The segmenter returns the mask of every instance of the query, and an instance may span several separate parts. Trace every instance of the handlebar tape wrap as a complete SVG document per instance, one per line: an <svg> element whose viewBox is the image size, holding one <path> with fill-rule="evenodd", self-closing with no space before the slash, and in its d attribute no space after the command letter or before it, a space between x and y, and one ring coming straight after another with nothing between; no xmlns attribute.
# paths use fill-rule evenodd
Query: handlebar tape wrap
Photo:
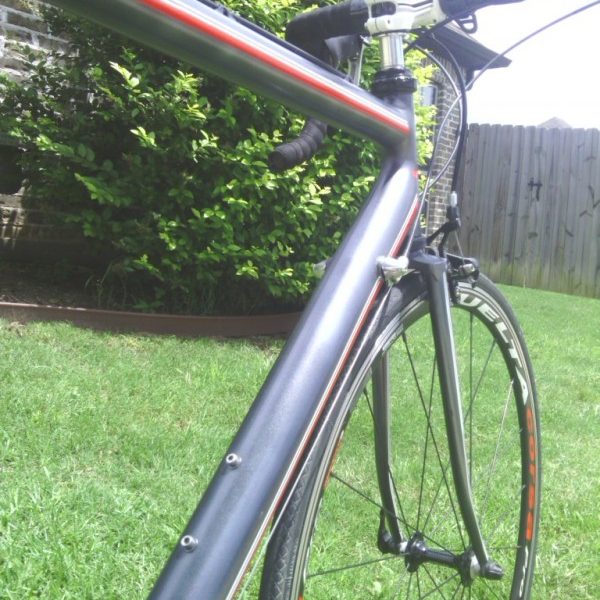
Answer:
<svg viewBox="0 0 600 600"><path fill-rule="evenodd" d="M441 0L440 3L442 10L448 17L459 16L471 13L481 8L488 6L514 3L524 1L522 0Z"/></svg>
<svg viewBox="0 0 600 600"><path fill-rule="evenodd" d="M364 32L364 26L369 17L369 8L364 0L347 0L339 4L327 6L296 16L286 27L286 40L322 59L328 60L323 56L323 52L327 53L331 59L345 58L336 56L324 43L328 39L354 35ZM269 155L269 169L274 172L282 172L312 158L325 138L327 131L327 125L311 117L307 122L298 138L288 143L279 146ZM442 10L449 17L465 15L485 6L518 2L523 0L440 0Z"/></svg>
<svg viewBox="0 0 600 600"><path fill-rule="evenodd" d="M364 31L364 26L369 16L368 7L363 0L348 0L340 4L323 7L297 16L286 27L286 40L327 62L336 62L346 58L345 54L352 55L358 50L358 42L349 39L337 40L340 47L335 46L330 49L326 44L326 40L346 36L355 35ZM297 139L279 146L269 156L269 169L274 172L282 172L310 159L314 156L327 134L327 125L311 117L307 122Z"/></svg>
<svg viewBox="0 0 600 600"><path fill-rule="evenodd" d="M327 125L316 119L311 118L307 121L298 138L288 143L285 143L277 147L269 156L269 167L272 172L282 172L299 164L307 160L313 156L324 139L327 132Z"/></svg>
<svg viewBox="0 0 600 600"><path fill-rule="evenodd" d="M310 43L315 40L323 40L334 37L364 32L364 26L369 17L368 6L363 0L348 0L343 3L324 7L296 16L288 25L286 29L286 39L292 43L301 47L306 43Z"/></svg>

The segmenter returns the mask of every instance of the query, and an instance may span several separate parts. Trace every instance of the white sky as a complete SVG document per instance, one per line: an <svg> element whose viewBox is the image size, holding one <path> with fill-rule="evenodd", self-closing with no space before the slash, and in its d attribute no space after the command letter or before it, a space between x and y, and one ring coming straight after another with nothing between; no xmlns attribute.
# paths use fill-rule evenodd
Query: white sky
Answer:
<svg viewBox="0 0 600 600"><path fill-rule="evenodd" d="M508 68L493 69L482 75L469 94L469 121L476 123L495 123L521 125L538 125L553 117L561 118L573 127L600 128L600 4L544 32L507 55L513 62ZM478 11L479 30L475 36L481 43L496 51L502 51L529 33L557 17L587 4L593 0L525 0L520 3L486 8Z"/></svg>

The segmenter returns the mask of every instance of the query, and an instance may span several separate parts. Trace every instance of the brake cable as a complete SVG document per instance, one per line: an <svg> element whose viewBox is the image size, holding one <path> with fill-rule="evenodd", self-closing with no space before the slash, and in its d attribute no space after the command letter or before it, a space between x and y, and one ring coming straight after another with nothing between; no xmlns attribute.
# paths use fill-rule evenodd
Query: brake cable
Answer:
<svg viewBox="0 0 600 600"><path fill-rule="evenodd" d="M451 113L459 102L464 102L462 112L464 116L461 125L458 137L458 143L462 146L467 129L466 110L466 92L471 89L477 80L486 72L499 60L504 57L510 52L548 29L574 16L592 8L600 3L600 0L594 0L594 1L573 10L553 20L517 41L502 52L498 53L483 66L468 82L460 81L462 76L459 77L459 84L461 88L461 93L456 98L447 110L447 116ZM428 37L443 25L448 24L448 20L441 22L423 33L406 48L410 48L419 47L419 43L423 38ZM435 181L427 186L426 191L437 181L450 165L449 160L437 176ZM430 38L441 47L443 47L449 58L452 56L450 50L444 47L442 43L434 37ZM453 190L455 189L459 170L455 167L452 185ZM456 154L457 146L452 153ZM439 139L442 128L440 127ZM460 155L457 160L461 161ZM453 65L456 61L454 58Z"/></svg>

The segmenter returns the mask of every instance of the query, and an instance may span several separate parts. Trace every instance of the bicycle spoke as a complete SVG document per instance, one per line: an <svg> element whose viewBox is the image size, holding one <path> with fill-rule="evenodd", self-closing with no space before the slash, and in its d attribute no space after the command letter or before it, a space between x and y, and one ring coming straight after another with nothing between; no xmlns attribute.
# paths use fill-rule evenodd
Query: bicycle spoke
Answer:
<svg viewBox="0 0 600 600"><path fill-rule="evenodd" d="M381 505L357 488L340 477L334 472L331 473L331 478L338 481L360 497L380 510L382 510L388 514L390 513ZM438 541L429 535L423 534L423 538L440 549L452 554L453 552ZM409 531L418 531L415 527L408 522L400 520L397 515L389 515L394 517L397 521L405 526Z"/></svg>
<svg viewBox="0 0 600 600"><path fill-rule="evenodd" d="M418 529L420 525L421 511L423 499L423 494L425 478L426 466L429 442L429 427L426 426L424 451L423 452L423 458L421 476L418 506L417 527ZM429 402L427 417L427 421L429 424L431 414L433 399L433 390L436 371L436 364L434 360L430 387Z"/></svg>
<svg viewBox="0 0 600 600"><path fill-rule="evenodd" d="M340 477L334 472L331 473L331 478L335 479L369 503L388 514L390 513L383 506L371 498L366 494ZM430 537L424 534L424 539L441 549L447 552L452 553L451 551ZM408 522L400 520L397 515L389 515L394 517L397 521L405 526L409 531L418 531L415 527Z"/></svg>
<svg viewBox="0 0 600 600"><path fill-rule="evenodd" d="M388 463L388 472L396 500L397 505L400 512L400 520L396 514L390 515L394 518L400 523L404 523L408 528L408 523L398 491L394 480L393 475L389 466L389 460ZM368 408L370 412L373 424L375 424L375 414L368 395L364 389L363 394L365 395ZM390 512L389 510L385 510L386 514Z"/></svg>
<svg viewBox="0 0 600 600"><path fill-rule="evenodd" d="M480 387L482 383L491 359L493 352L497 345L496 340L492 340L491 345L484 363L472 396L470 399L470 403L468 408L465 414L465 418L470 414L473 408L475 400L478 394Z"/></svg>
<svg viewBox="0 0 600 600"><path fill-rule="evenodd" d="M513 545L507 546L496 546L492 545L488 546L488 550L498 552L509 552L516 551L521 548L521 546L517 544Z"/></svg>
<svg viewBox="0 0 600 600"><path fill-rule="evenodd" d="M450 600L454 600L461 589L461 587L464 591L464 586L462 586L462 582L459 582ZM462 597L462 593L461 591L461 595Z"/></svg>
<svg viewBox="0 0 600 600"><path fill-rule="evenodd" d="M513 500L517 500L521 495L526 486L522 485L513 498L510 499L509 506L504 512L500 519L488 537L491 542L494 538L497 532L506 520L511 512L511 511L515 510L512 504Z"/></svg>
<svg viewBox="0 0 600 600"><path fill-rule="evenodd" d="M428 593L421 597L421 599L425 599L435 593L438 592L444 600L447 600L442 589L441 588L458 577L460 576L457 572L453 574L439 584L437 583L435 579L431 574L426 564L423 564L422 567L435 587Z"/></svg>
<svg viewBox="0 0 600 600"><path fill-rule="evenodd" d="M382 505L371 498L366 494L339 476L333 471L331 474L331 479L335 479L347 487L361 498L375 506L380 510L382 510L388 514L390 513ZM397 521L401 522L400 520Z"/></svg>
<svg viewBox="0 0 600 600"><path fill-rule="evenodd" d="M487 580L483 579L480 581L482 581L487 589L493 596L495 598L498 600L502 600L502 599L496 592L496 590L492 588L492 587Z"/></svg>
<svg viewBox="0 0 600 600"><path fill-rule="evenodd" d="M509 383L509 388L504 407L499 430L493 458L489 470L486 486L486 494L482 503L481 516L482 522L487 511L491 486L491 481L496 469L500 446L508 413L509 402L513 394L514 387L513 389L514 379Z"/></svg>
<svg viewBox="0 0 600 600"><path fill-rule="evenodd" d="M337 480L342 484L347 487L353 492L366 501L376 507L381 511L384 511L384 513L396 519L399 523L404 525L407 529L414 530L409 523L400 519L397 515L393 514L382 505L354 486L339 476L334 472L331 473L331 478Z"/></svg>
<svg viewBox="0 0 600 600"><path fill-rule="evenodd" d="M447 478L438 444L429 417L427 421L431 436L432 443L434 447L440 468L442 469L442 475L454 517L461 540L464 548L466 547L464 536L462 530L460 519L454 501L453 496L450 490L450 485ZM412 356L405 333L403 333L402 337L407 354L411 369L422 407L427 416L427 411L423 394Z"/></svg>
<svg viewBox="0 0 600 600"><path fill-rule="evenodd" d="M406 598L409 599L410 597L410 592L412 584L413 578L413 573L410 573L410 574L407 587L407 593ZM417 589L419 589L418 582L418 573L416 574L417 584Z"/></svg>
<svg viewBox="0 0 600 600"><path fill-rule="evenodd" d="M360 403L349 397L347 413L338 419L338 428L324 457L332 456L341 432L346 440L334 469L322 464L314 476L319 488L310 489L309 520L302 532L303 563L295 567L294 582L304 572L304 598L354 597L376 597L401 600L433 599L440 600L516 600L511 591L523 570L532 568L532 560L517 543L524 520L521 500L525 483L520 477L528 463L526 437L520 428L527 418L517 377L521 375L512 349L521 350L515 328L503 329L494 320L498 314L509 328L512 323L484 280L481 286L468 287L452 309L458 372L462 395L464 445L468 461L466 472L482 534L491 557L501 563L506 575L502 581L475 580L467 585L451 559L436 560L435 551L466 559L470 542L461 517L447 440L446 419L440 394L440 376L425 299L408 305L410 311L386 323L380 351L388 352L390 360L371 371L374 396L361 373ZM422 541L431 554L421 563L418 549L405 543ZM303 588L286 583L294 593L289 597L298 597ZM375 470L371 456L373 449L382 462ZM292 572L279 567L277 583ZM282 534L280 544L293 549ZM349 527L341 526L345 510ZM383 537L386 529L395 537Z"/></svg>
<svg viewBox="0 0 600 600"><path fill-rule="evenodd" d="M468 456L469 464L469 481L472 487L473 477L473 453L472 449L473 437L473 411L472 409L474 400L473 397L473 329L474 317L473 313L469 313L469 410L469 436L468 434L469 442ZM465 419L468 417L465 414Z"/></svg>
<svg viewBox="0 0 600 600"><path fill-rule="evenodd" d="M496 341L492 340L491 344L477 381L474 391L470 393L470 402L464 417L464 424L467 425L467 418L471 424L474 410L474 403L479 391L484 378L496 345ZM436 499L442 486L446 479L446 474L450 466L449 461L442 469L442 475L435 496ZM471 374L473 358L472 357L472 349L470 346L469 353L470 356L469 365L470 372L469 377L470 382L468 387L472 388L472 374ZM472 449L470 449L470 462L469 466L470 472L470 480L472 485L472 467L473 463L472 456ZM435 505L431 505L426 522L427 523ZM472 324L470 323L470 345L472 342ZM472 432L469 435L470 442L472 443ZM474 318L470 313L470 321ZM464 538L463 543L464 546Z"/></svg>
<svg viewBox="0 0 600 600"><path fill-rule="evenodd" d="M364 561L347 565L343 567L337 567L313 573L307 575L306 579L311 579L322 576L358 568L368 566L374 564L385 562L398 559L398 556L385 556L374 559L371 559Z"/></svg>
<svg viewBox="0 0 600 600"><path fill-rule="evenodd" d="M444 480L442 475L439 481L437 487L436 491L424 524L423 528L426 529L430 519L433 514L433 509L434 509L440 492L441 492ZM447 463L444 469L444 475L450 467L450 463ZM435 532L438 526L433 531Z"/></svg>
<svg viewBox="0 0 600 600"><path fill-rule="evenodd" d="M472 348L470 348L469 357L469 404L465 413L463 423L466 428L468 420L468 430L469 448L468 452L469 462L469 481L472 488L474 487L473 476L473 466L474 462L473 453L473 424L475 400L477 396L482 383L494 350L496 346L495 339L492 342L474 391L472 390L473 368L473 363ZM472 344L472 324L470 327L470 344ZM474 319L472 313L469 318Z"/></svg>

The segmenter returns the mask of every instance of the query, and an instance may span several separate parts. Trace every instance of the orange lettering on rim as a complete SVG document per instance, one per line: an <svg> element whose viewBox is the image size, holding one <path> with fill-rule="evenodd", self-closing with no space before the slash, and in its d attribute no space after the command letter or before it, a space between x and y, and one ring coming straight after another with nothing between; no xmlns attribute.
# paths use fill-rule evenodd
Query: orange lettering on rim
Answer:
<svg viewBox="0 0 600 600"><path fill-rule="evenodd" d="M533 533L533 513L530 511L528 515L527 522L526 539L529 543L532 539Z"/></svg>
<svg viewBox="0 0 600 600"><path fill-rule="evenodd" d="M526 534L526 541L530 542L533 536L534 522L534 512L536 500L536 476L537 472L536 459L536 449L534 419L532 408L529 406L527 410L526 416L528 439L528 452L531 463L529 467L529 479L527 487L528 499L528 508Z"/></svg>

